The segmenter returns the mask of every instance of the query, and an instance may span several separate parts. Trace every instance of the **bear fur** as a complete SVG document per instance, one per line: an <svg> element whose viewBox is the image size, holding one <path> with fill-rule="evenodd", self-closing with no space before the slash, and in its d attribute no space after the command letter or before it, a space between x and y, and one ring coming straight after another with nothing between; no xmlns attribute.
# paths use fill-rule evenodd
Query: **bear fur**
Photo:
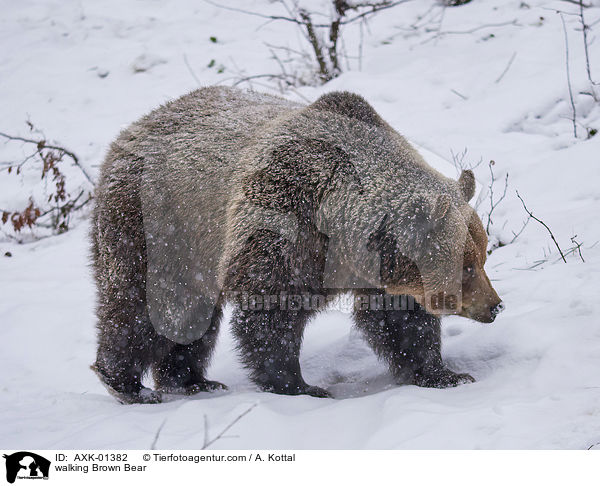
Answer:
<svg viewBox="0 0 600 486"><path fill-rule="evenodd" d="M225 387L206 378L206 369L215 345L224 304L234 304L232 327L242 360L255 384L274 393L329 396L327 391L304 382L298 360L305 326L332 296L351 291L362 304L354 306L354 321L376 353L387 362L397 381L432 387L452 386L473 380L469 375L453 373L443 365L440 350L440 316L451 313L490 323L502 306L484 271L487 239L480 220L468 203L475 191L473 172L465 170L457 182L434 171L401 135L394 131L361 96L344 92L328 93L307 107L280 98L221 87L198 89L151 112L122 132L110 148L101 170L91 228L93 262L97 286L98 350L93 368L112 394L125 403L161 401L161 392L190 394ZM380 304L393 296L411 297L410 305L388 307ZM142 376L151 369L157 391L143 387Z"/></svg>

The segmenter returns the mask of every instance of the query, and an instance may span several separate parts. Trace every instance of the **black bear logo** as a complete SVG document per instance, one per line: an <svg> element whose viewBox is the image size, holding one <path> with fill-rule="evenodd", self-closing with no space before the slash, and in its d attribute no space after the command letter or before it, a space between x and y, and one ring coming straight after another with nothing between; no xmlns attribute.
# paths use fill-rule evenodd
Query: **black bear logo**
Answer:
<svg viewBox="0 0 600 486"><path fill-rule="evenodd" d="M44 479L48 479L49 471L51 462L45 458L37 454L25 451L21 451L8 455L4 454L3 456L6 461L6 478L9 483L14 483L18 474L21 470L29 471L27 475L29 479L37 478L42 479L39 475L40 471Z"/></svg>

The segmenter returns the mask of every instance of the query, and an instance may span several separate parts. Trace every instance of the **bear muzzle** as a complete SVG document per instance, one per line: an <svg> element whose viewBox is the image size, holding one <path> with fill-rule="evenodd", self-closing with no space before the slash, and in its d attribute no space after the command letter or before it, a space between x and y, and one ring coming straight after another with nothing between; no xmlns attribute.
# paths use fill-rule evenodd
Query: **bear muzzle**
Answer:
<svg viewBox="0 0 600 486"><path fill-rule="evenodd" d="M490 307L490 313L493 319L494 320L497 315L502 312L505 308L505 306L503 302L502 302Z"/></svg>
<svg viewBox="0 0 600 486"><path fill-rule="evenodd" d="M482 323L492 323L495 319L499 313L503 311L505 307L503 303L500 301L488 307L480 308L463 309L459 315L469 318Z"/></svg>

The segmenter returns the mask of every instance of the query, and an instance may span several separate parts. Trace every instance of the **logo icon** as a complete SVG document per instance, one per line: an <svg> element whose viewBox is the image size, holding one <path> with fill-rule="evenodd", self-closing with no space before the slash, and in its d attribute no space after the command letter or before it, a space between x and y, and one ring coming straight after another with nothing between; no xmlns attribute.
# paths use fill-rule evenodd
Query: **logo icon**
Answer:
<svg viewBox="0 0 600 486"><path fill-rule="evenodd" d="M6 478L9 483L14 483L17 478L36 479L48 479L49 472L51 461L37 454L25 451L21 451L9 455L3 454L6 462Z"/></svg>

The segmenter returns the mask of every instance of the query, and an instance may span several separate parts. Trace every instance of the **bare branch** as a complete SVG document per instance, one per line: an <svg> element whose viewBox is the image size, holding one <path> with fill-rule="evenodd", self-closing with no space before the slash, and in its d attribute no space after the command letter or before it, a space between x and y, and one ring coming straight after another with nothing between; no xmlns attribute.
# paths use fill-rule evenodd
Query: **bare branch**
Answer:
<svg viewBox="0 0 600 486"><path fill-rule="evenodd" d="M566 70L568 86L570 101L572 109L572 120L574 137L577 138L577 118L576 107L574 101L572 87L571 82L569 62L569 50L568 37L565 20L562 12L558 15L560 15L562 23L564 33L565 41L566 65Z"/></svg>
<svg viewBox="0 0 600 486"><path fill-rule="evenodd" d="M234 7L227 6L219 4L210 0L204 0L205 2L210 4L216 7L231 11L237 12L266 19L275 20L283 20L294 23L302 25L302 22L299 20L291 17L268 15L257 12L247 10Z"/></svg>
<svg viewBox="0 0 600 486"><path fill-rule="evenodd" d="M237 417L228 425L216 436L212 439L208 441L208 434L207 429L208 423L205 415L205 425L204 440L203 447L200 449L204 450L217 441L224 437L224 434L234 426L238 422L245 416L253 410L259 403L255 403Z"/></svg>
<svg viewBox="0 0 600 486"><path fill-rule="evenodd" d="M382 2L378 4L362 4L362 6L367 6L372 8L370 11L364 12L349 19L342 21L340 25L345 25L349 24L378 12L379 12L408 2L412 0L401 0L393 2Z"/></svg>
<svg viewBox="0 0 600 486"><path fill-rule="evenodd" d="M203 439L204 448L206 448L208 443L209 443L208 432L208 419L206 414L203 415L204 425L204 441Z"/></svg>
<svg viewBox="0 0 600 486"><path fill-rule="evenodd" d="M504 189L502 195L498 200L494 201L494 195L493 188L496 181L495 175L492 168L495 163L492 159L488 165L491 176L491 180L489 186L490 212L489 210L488 217L486 227L486 232L489 236L489 231L490 227L493 223L492 218L492 214L496 208L505 197L507 192L508 182L508 173L506 174L505 181Z"/></svg>
<svg viewBox="0 0 600 486"><path fill-rule="evenodd" d="M351 3L345 0L331 0L333 5L334 13L329 23L315 23L314 18L321 14L300 8L297 1L293 1L290 6L285 0L279 0L279 4L283 6L288 15L270 15L238 8L221 5L211 0L204 1L217 7L266 19L270 21L281 20L293 23L299 26L302 34L310 45L318 68L311 67L317 73L322 84L340 75L342 70L340 58L348 61L349 57L344 51L344 43L341 34L343 26L359 21L363 21L376 13L410 1L412 0L382 0L374 2L365 2ZM362 36L359 51L359 66L362 59ZM327 42L322 35L321 29L327 29ZM356 12L355 16L349 17L348 12Z"/></svg>
<svg viewBox="0 0 600 486"><path fill-rule="evenodd" d="M559 252L560 255L565 264L567 263L564 255L558 243L548 225L538 218L534 216L532 212L528 209L524 201L520 195L518 191L516 191L516 195L520 200L525 210L529 215L533 219L541 224L549 233L551 238Z"/></svg>
<svg viewBox="0 0 600 486"><path fill-rule="evenodd" d="M465 160L468 150L466 146L461 153L456 153L452 150L450 150L453 162L459 176L461 172L466 169L474 170L482 164L483 158L481 157L477 163L473 164L469 162L465 162Z"/></svg>
<svg viewBox="0 0 600 486"><path fill-rule="evenodd" d="M517 53L516 50L511 57L505 69L500 76L496 79L495 83L497 84L501 81L508 71L512 65L512 64L516 57Z"/></svg>
<svg viewBox="0 0 600 486"><path fill-rule="evenodd" d="M150 447L150 450L156 450L156 446L161 432L163 428L167 421L168 417L163 420L163 421L158 428L156 432L153 440Z"/></svg>
<svg viewBox="0 0 600 486"><path fill-rule="evenodd" d="M531 219L531 217L529 214L527 218L523 223L521 228L516 234L513 230L513 237L509 243L510 244L514 243L516 240L521 234L527 226Z"/></svg>
<svg viewBox="0 0 600 486"><path fill-rule="evenodd" d="M587 38L589 27L585 22L584 11L584 5L582 0L579 0L578 3L580 8L579 12L580 20L582 26L582 30L584 45L584 49L586 64L586 68L588 79L591 85L592 95L595 101L598 101L598 97L594 88L600 84L593 81L590 65L590 61L588 43L588 36Z"/></svg>
<svg viewBox="0 0 600 486"><path fill-rule="evenodd" d="M383 10L389 9L401 4L407 3L412 0L399 0L394 2L384 1L377 3L365 3L353 5L349 5L346 10L355 10L361 8L370 8L370 10L361 13L353 17L341 21L339 25L346 25ZM300 25L305 25L303 20L291 16L298 6L294 5L294 10L288 9L290 16L285 16L264 14L257 12L219 4L210 0L203 0L216 7L262 18L272 20L282 20L294 23ZM311 25L315 28L329 28L332 24L314 23ZM284 5L286 3L280 2Z"/></svg>
<svg viewBox="0 0 600 486"><path fill-rule="evenodd" d="M21 141L26 143L33 144L39 149L44 148L58 151L71 158L75 165L78 166L81 171L88 181L94 186L96 185L93 180L82 165L80 164L79 159L73 152L63 147L49 144L47 144L45 140L40 140L30 139L18 136L14 136L10 135L0 132L0 136L8 140L17 141Z"/></svg>
<svg viewBox="0 0 600 486"><path fill-rule="evenodd" d="M300 9L299 14L303 21L303 24L306 29L309 41L313 49L319 68L319 72L322 80L326 82L333 78L332 77L327 67L323 54L321 45L315 31L309 15L306 11Z"/></svg>
<svg viewBox="0 0 600 486"><path fill-rule="evenodd" d="M468 100L468 97L462 94L454 89L450 89L450 91L458 96L464 100Z"/></svg>
<svg viewBox="0 0 600 486"><path fill-rule="evenodd" d="M0 225L4 225L10 222L15 233L34 226L51 229L60 233L68 231L71 216L73 212L80 209L91 201L93 197L91 191L83 202L80 202L87 189L81 189L78 195L73 198L67 191L66 186L67 178L60 168L65 156L69 157L80 170L89 183L93 186L93 182L81 165L77 156L72 152L61 146L49 144L45 139L37 140L0 133L0 136L6 139L7 143L11 141L18 141L34 146L34 151L18 163L14 162L5 163L7 173L11 175L13 168L18 176L25 164L35 158L39 159L39 166L42 181L51 181L52 192L45 194L46 199L40 206L30 196L28 205L20 210L0 210ZM48 223L40 219L48 215L51 221ZM34 127L30 122L26 122L33 132Z"/></svg>
<svg viewBox="0 0 600 486"><path fill-rule="evenodd" d="M362 71L363 54L364 38L364 29L365 23L364 21L360 23L359 32L358 58L358 71Z"/></svg>
<svg viewBox="0 0 600 486"><path fill-rule="evenodd" d="M571 237L571 242L575 245L572 249L573 254L576 250L577 251L581 260L581 261L585 263L585 261L582 255L581 251L582 243L579 243L575 238L578 236L576 235L575 235Z"/></svg>
<svg viewBox="0 0 600 486"><path fill-rule="evenodd" d="M519 26L517 19L513 19L515 20L504 22L498 23L484 24L467 30L461 31L439 31L433 36L426 40L421 43L424 44L436 39L441 36L450 35L454 35L471 34L480 30L495 27L510 26L508 25ZM430 28L429 32L433 31Z"/></svg>
<svg viewBox="0 0 600 486"><path fill-rule="evenodd" d="M287 83L288 85L292 86L295 84L287 78L294 78L285 74L260 74L258 75L252 75L239 78L231 85L233 86L237 86L242 83L250 81L254 79L266 78L271 80L276 79L281 80Z"/></svg>
<svg viewBox="0 0 600 486"><path fill-rule="evenodd" d="M199 79L194 72L191 66L188 61L187 56L184 52L183 57L183 59L186 66L188 70L198 86L202 86L202 84Z"/></svg>
<svg viewBox="0 0 600 486"><path fill-rule="evenodd" d="M582 8L588 8L592 5L589 5L583 4L582 0L562 0L562 1L580 6Z"/></svg>

